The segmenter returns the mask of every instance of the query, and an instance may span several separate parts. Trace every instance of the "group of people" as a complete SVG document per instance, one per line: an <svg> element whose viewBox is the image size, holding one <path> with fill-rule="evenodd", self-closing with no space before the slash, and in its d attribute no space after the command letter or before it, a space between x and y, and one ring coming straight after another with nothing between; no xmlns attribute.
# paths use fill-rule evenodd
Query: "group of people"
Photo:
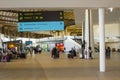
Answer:
<svg viewBox="0 0 120 80"><path fill-rule="evenodd" d="M42 48L40 47L34 47L36 48L30 47L26 47L24 52L21 52L20 50L20 52L15 49L16 48L12 48L8 49L10 48L3 50L1 48L0 53L0 62L10 62L11 59L16 59L20 57L21 58L26 58L26 54L29 53L30 53L32 57L33 51L37 54L39 53L39 55L42 51Z"/></svg>
<svg viewBox="0 0 120 80"><path fill-rule="evenodd" d="M70 52L69 50L68 58L73 58L77 56L76 48L74 47L72 48L71 48Z"/></svg>
<svg viewBox="0 0 120 80"><path fill-rule="evenodd" d="M92 55L92 51L91 47L87 47L89 48L87 50L85 45L86 45L85 39L84 41L83 39L82 46L82 55L81 59L90 58L88 59L93 59Z"/></svg>
<svg viewBox="0 0 120 80"><path fill-rule="evenodd" d="M84 41L83 39L82 46L82 59L86 58L93 59L92 55L92 51L91 46L90 48L89 46L87 51L85 44L86 45L85 39ZM108 48L105 48L105 55L107 59L110 59L111 52L111 48L110 47L106 47ZM87 55L88 55L88 56L87 57Z"/></svg>
<svg viewBox="0 0 120 80"><path fill-rule="evenodd" d="M86 50L86 43L84 39L81 46L81 50L79 50L79 52L76 51L76 48L74 47L73 46L69 52L68 57L68 58L72 58L78 56L78 54L77 53L80 53L80 56L79 57L82 59L93 59L93 52L91 46L89 46ZM51 55L52 58L59 58L59 50L56 45L52 50ZM111 50L110 47L107 47L105 50L105 55L107 59L110 59Z"/></svg>
<svg viewBox="0 0 120 80"><path fill-rule="evenodd" d="M15 48L9 48L6 50L0 50L0 62L10 62L12 58L13 59L18 59L18 57L22 58L21 57L20 51L19 53Z"/></svg>
<svg viewBox="0 0 120 80"><path fill-rule="evenodd" d="M39 46L35 46L37 47L26 47L26 53L30 53L32 57L33 52L36 54L41 54L42 50L43 49Z"/></svg>
<svg viewBox="0 0 120 80"><path fill-rule="evenodd" d="M60 57L59 54L60 52L58 48L57 47L56 45L52 50L51 52L51 56L52 58L57 59ZM72 58L78 55L77 54L75 47L74 47L72 48L71 49L69 52L70 57L67 57L70 58L71 57Z"/></svg>

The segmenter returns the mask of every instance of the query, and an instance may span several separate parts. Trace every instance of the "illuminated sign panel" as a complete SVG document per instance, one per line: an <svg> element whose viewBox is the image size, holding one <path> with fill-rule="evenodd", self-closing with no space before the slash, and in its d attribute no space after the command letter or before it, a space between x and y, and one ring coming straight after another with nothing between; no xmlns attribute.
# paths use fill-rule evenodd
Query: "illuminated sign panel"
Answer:
<svg viewBox="0 0 120 80"><path fill-rule="evenodd" d="M44 11L42 12L19 12L18 21L19 19L18 24L18 30L19 32L26 31L34 31L49 30L64 30L64 16L63 11Z"/></svg>
<svg viewBox="0 0 120 80"><path fill-rule="evenodd" d="M27 45L32 44L32 41L26 41L25 44Z"/></svg>
<svg viewBox="0 0 120 80"><path fill-rule="evenodd" d="M64 30L64 29L63 25L64 27L64 22L62 21L57 21L53 22L54 21L50 22L19 22L18 24L19 28L18 26L19 31L35 31L48 30Z"/></svg>

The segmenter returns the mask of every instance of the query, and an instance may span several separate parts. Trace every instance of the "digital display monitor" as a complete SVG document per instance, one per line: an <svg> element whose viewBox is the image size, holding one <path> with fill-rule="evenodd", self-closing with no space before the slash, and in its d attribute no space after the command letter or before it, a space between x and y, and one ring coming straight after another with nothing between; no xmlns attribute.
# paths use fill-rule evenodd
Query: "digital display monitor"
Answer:
<svg viewBox="0 0 120 80"><path fill-rule="evenodd" d="M18 17L18 30L19 32L30 31L41 31L45 30L43 31L48 30L64 30L64 15L63 11L42 11L40 12L19 12Z"/></svg>
<svg viewBox="0 0 120 80"><path fill-rule="evenodd" d="M32 44L32 41L26 41L25 44L28 45Z"/></svg>

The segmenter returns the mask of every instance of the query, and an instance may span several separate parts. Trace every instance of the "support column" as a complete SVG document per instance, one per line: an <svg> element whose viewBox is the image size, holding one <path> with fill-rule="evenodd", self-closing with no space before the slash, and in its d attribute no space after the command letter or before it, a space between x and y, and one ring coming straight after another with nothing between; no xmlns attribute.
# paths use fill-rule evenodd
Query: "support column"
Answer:
<svg viewBox="0 0 120 80"><path fill-rule="evenodd" d="M28 37L28 41L30 41L30 32L27 32Z"/></svg>
<svg viewBox="0 0 120 80"><path fill-rule="evenodd" d="M105 33L104 29L105 31L104 26L105 28L104 23L104 8L99 8L99 36L100 40L99 38L100 42L99 40L100 47L99 60L100 58L99 62L100 60L99 68L100 66L100 72L105 72L105 37L104 39L105 35Z"/></svg>
<svg viewBox="0 0 120 80"><path fill-rule="evenodd" d="M86 41L85 49L88 50L88 48L90 45L90 32L89 34L90 30L90 28L89 30L90 26L89 23L90 25L89 21L90 23L89 18L89 10L87 8L85 11L85 43ZM89 58L89 54L86 54L88 55L84 58Z"/></svg>
<svg viewBox="0 0 120 80"><path fill-rule="evenodd" d="M92 49L92 54L95 54L94 53L94 36L93 25L92 20L93 22L92 17L92 10L90 10L90 20L89 18L90 22L90 45ZM92 56L93 56L94 55L92 55Z"/></svg>
<svg viewBox="0 0 120 80"><path fill-rule="evenodd" d="M82 24L82 41L85 40L85 21L83 21Z"/></svg>
<svg viewBox="0 0 120 80"><path fill-rule="evenodd" d="M3 42L2 39L2 34L0 32L0 48L3 48L2 43Z"/></svg>
<svg viewBox="0 0 120 80"><path fill-rule="evenodd" d="M93 30L92 17L92 10L88 10L88 8L85 12L85 40L87 44L86 47L87 51L90 46L92 49L93 55L94 53L94 37ZM87 55L88 59L89 57L89 52Z"/></svg>

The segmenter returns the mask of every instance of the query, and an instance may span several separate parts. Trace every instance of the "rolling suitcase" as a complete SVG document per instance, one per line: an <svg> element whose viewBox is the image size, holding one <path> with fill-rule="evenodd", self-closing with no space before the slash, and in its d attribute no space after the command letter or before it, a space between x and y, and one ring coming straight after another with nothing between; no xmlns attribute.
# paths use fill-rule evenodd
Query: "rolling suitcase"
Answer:
<svg viewBox="0 0 120 80"><path fill-rule="evenodd" d="M54 55L54 58L59 58L59 53L58 53Z"/></svg>
<svg viewBox="0 0 120 80"><path fill-rule="evenodd" d="M72 58L72 60L74 56L75 55L71 54L66 55L69 57L67 58Z"/></svg>

